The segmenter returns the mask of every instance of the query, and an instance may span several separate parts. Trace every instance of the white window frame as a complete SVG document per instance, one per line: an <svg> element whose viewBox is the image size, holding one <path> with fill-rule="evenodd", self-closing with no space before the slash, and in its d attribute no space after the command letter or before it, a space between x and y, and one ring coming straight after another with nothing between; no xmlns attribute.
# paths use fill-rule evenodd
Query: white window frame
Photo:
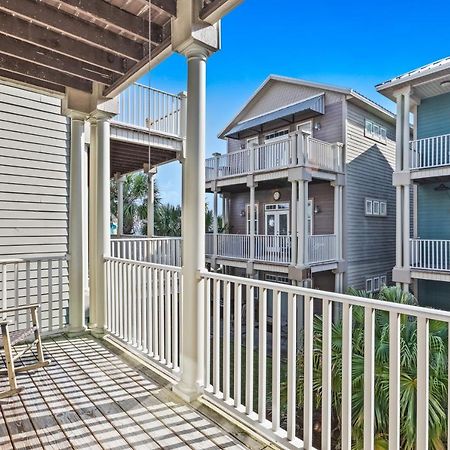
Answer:
<svg viewBox="0 0 450 450"><path fill-rule="evenodd" d="M279 215L283 213L287 215L287 236L291 235L290 234L290 204L287 202L283 202L279 203L275 203L265 204L264 223L264 230L266 235L268 234L267 229L267 214Z"/></svg>
<svg viewBox="0 0 450 450"><path fill-rule="evenodd" d="M374 277L373 280L373 292L379 292L380 288L380 277Z"/></svg>
<svg viewBox="0 0 450 450"><path fill-rule="evenodd" d="M246 216L246 234L248 235L252 234L250 232L250 205L248 202L245 206ZM255 202L255 235L259 235L259 204Z"/></svg>
<svg viewBox="0 0 450 450"><path fill-rule="evenodd" d="M308 210L307 225L307 230L309 235L313 235L314 233L314 198L310 198L308 201L308 207L307 212Z"/></svg>
<svg viewBox="0 0 450 450"><path fill-rule="evenodd" d="M309 127L309 130L307 130L312 136L313 128L313 123L310 119L309 121L302 122L298 124L297 123L296 130L299 131L306 125L310 126Z"/></svg>
<svg viewBox="0 0 450 450"><path fill-rule="evenodd" d="M253 136L255 137L247 138L246 141L247 148L249 148L252 144L257 146L259 143L259 136Z"/></svg>
<svg viewBox="0 0 450 450"><path fill-rule="evenodd" d="M286 138L289 134L289 128L286 128L274 131L273 131L264 135L264 143L270 143L275 142L286 139ZM269 136L273 136L274 137L269 137Z"/></svg>
<svg viewBox="0 0 450 450"><path fill-rule="evenodd" d="M387 277L386 275L382 275L380 278L380 287L386 286L387 284Z"/></svg>
<svg viewBox="0 0 450 450"><path fill-rule="evenodd" d="M365 215L371 217L387 217L387 201L379 199L365 197Z"/></svg>
<svg viewBox="0 0 450 450"><path fill-rule="evenodd" d="M286 284L286 285L290 284L289 278L283 276L266 273L265 276L265 281L274 282L282 284Z"/></svg>
<svg viewBox="0 0 450 450"><path fill-rule="evenodd" d="M373 282L372 278L368 278L365 283L366 287L366 292L372 293L373 291Z"/></svg>
<svg viewBox="0 0 450 450"><path fill-rule="evenodd" d="M364 131L364 135L369 138L378 142L385 144L387 144L387 128L379 123L374 121L371 119L365 118Z"/></svg>

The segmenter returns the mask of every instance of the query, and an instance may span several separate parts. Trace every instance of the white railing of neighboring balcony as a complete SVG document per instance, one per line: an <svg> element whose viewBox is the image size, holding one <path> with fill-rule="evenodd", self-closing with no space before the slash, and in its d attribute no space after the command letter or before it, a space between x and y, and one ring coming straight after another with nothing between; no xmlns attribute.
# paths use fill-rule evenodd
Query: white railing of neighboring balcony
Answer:
<svg viewBox="0 0 450 450"><path fill-rule="evenodd" d="M136 83L129 87L119 95L119 113L113 120L114 123L118 123L124 125L176 136L180 136L181 130L181 100L180 96L165 92Z"/></svg>
<svg viewBox="0 0 450 450"><path fill-rule="evenodd" d="M321 263L336 260L336 235L311 235L308 239L308 262L311 264Z"/></svg>
<svg viewBox="0 0 450 450"><path fill-rule="evenodd" d="M181 285L181 268L128 260L119 258L107 257L105 263L107 286L107 328L110 333L132 349L147 357L169 375L175 378L180 369L179 355L180 341L180 307L182 286Z"/></svg>
<svg viewBox="0 0 450 450"><path fill-rule="evenodd" d="M119 258L145 262L175 266L181 266L182 260L182 242L180 237L162 237L148 238L137 236L129 236L125 238L115 238L111 239L111 256Z"/></svg>
<svg viewBox="0 0 450 450"><path fill-rule="evenodd" d="M212 273L203 273L202 278L206 281L204 364L206 397L215 405L268 439L290 448L314 449L313 445L325 449L332 449L338 441L342 449L351 449L356 437L361 448L374 448L376 413L380 408L385 408L389 422L376 427L384 427L382 434L389 437L390 447L400 448L403 436L400 403L400 378L403 370L411 370L415 373L414 390L417 394L416 425L416 448L428 448L430 396L430 353L429 336L431 321L441 321L446 330L450 321L450 313L407 305L314 290ZM379 367L375 367L376 340L381 332L387 331L384 340L389 349L386 355L384 389L389 391L389 404L380 398ZM417 359L411 360L407 369L401 365L401 351L409 341L404 328L407 323L415 330L414 345L417 345ZM355 436L353 430L355 414L363 425L363 435ZM356 376L360 379L356 389L362 389L361 403L354 402ZM447 415L449 405L438 405ZM354 320L360 328L354 330Z"/></svg>
<svg viewBox="0 0 450 450"><path fill-rule="evenodd" d="M450 240L411 239L410 243L411 247L411 268L416 269L443 271L450 271Z"/></svg>
<svg viewBox="0 0 450 450"><path fill-rule="evenodd" d="M38 310L40 325L44 333L53 333L63 331L68 323L68 310L69 306L68 299L69 289L67 256L37 256L20 258L0 259L0 314L2 309L32 304L40 304L39 310ZM27 311L16 311L12 326L13 330L18 326L26 324L27 329L30 325L30 317Z"/></svg>
<svg viewBox="0 0 450 450"><path fill-rule="evenodd" d="M410 142L411 159L410 163L411 165L411 169L417 169L430 168L450 165L450 134L445 135L435 136L432 137L416 140Z"/></svg>
<svg viewBox="0 0 450 450"><path fill-rule="evenodd" d="M294 133L286 139L271 143L250 147L246 149L215 156L206 160L206 181L218 179L286 168L293 166L306 166L318 170L337 172L342 171L342 144L336 143L328 143L311 137L307 134L301 133Z"/></svg>

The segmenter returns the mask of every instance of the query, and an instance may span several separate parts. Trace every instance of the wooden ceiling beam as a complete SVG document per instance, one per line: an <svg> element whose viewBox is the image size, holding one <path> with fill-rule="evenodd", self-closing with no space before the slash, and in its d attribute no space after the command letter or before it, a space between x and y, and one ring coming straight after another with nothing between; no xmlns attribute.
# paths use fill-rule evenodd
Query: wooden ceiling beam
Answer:
<svg viewBox="0 0 450 450"><path fill-rule="evenodd" d="M141 43L128 39L113 32L99 27L47 5L33 0L0 0L0 9L11 14L17 14L42 26L47 27L69 36L76 40L84 42L137 61L141 60L144 55L144 47Z"/></svg>
<svg viewBox="0 0 450 450"><path fill-rule="evenodd" d="M152 0L151 5L156 7L162 11L169 14L174 17L176 17L177 13L177 0Z"/></svg>
<svg viewBox="0 0 450 450"><path fill-rule="evenodd" d="M65 86L91 93L92 91L92 82L88 80L67 74L42 66L8 55L0 53L0 69L4 69L5 71L17 73L32 78L45 81L59 85Z"/></svg>
<svg viewBox="0 0 450 450"><path fill-rule="evenodd" d="M120 76L103 68L79 61L68 56L62 55L47 49L7 36L0 37L0 53L7 54L11 56L15 56L21 59L69 74L74 75L79 77L109 85Z"/></svg>
<svg viewBox="0 0 450 450"><path fill-rule="evenodd" d="M96 18L130 33L139 38L148 41L149 29L148 20L145 20L145 17L138 17L120 8L102 0L59 0L64 3L87 13ZM162 27L152 23L152 40L155 44L162 41Z"/></svg>
<svg viewBox="0 0 450 450"><path fill-rule="evenodd" d="M65 88L64 86L45 81L34 78L28 77L24 75L16 73L5 71L7 70L0 69L0 77L11 80L11 79L31 86L43 88L47 90L61 93L65 94Z"/></svg>
<svg viewBox="0 0 450 450"><path fill-rule="evenodd" d="M11 16L11 15L0 10L0 33L34 44L38 46L91 64L119 74L125 74L133 65L135 61L121 57L58 33L52 30L43 28L18 17Z"/></svg>

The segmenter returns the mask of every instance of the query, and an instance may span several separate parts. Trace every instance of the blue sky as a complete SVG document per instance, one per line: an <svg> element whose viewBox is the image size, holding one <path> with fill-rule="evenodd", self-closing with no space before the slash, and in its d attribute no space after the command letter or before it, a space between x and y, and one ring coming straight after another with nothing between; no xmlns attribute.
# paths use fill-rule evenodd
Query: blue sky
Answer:
<svg viewBox="0 0 450 450"><path fill-rule="evenodd" d="M309 2L301 0L246 0L223 20L222 33L222 49L208 60L207 103L207 154L225 150L225 142L217 139L217 135L234 116L269 74L274 74L295 77L353 88L365 95L391 109L395 106L375 91L375 85L392 77L433 61L450 55L450 2L438 0L419 1L413 0L384 0L368 3L352 1ZM174 55L150 73L150 86L173 92L186 90L186 63L183 56ZM180 166L176 163L160 168L158 176L158 181L163 201L175 204L180 202ZM149 75L140 80L145 84L149 84Z"/></svg>

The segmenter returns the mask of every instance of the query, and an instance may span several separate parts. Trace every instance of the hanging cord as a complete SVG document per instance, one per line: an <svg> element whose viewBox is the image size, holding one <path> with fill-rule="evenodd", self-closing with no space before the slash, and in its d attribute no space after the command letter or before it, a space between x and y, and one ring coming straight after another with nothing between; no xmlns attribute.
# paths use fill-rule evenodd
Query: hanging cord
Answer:
<svg viewBox="0 0 450 450"><path fill-rule="evenodd" d="M149 4L148 9L148 24L149 50L148 49L149 59L148 84L148 109L149 113L148 122L148 133L149 143L148 156L149 172L151 169L151 129L152 125L151 108L151 71L150 69L152 57L152 43L151 39L152 33L152 0L148 0Z"/></svg>

